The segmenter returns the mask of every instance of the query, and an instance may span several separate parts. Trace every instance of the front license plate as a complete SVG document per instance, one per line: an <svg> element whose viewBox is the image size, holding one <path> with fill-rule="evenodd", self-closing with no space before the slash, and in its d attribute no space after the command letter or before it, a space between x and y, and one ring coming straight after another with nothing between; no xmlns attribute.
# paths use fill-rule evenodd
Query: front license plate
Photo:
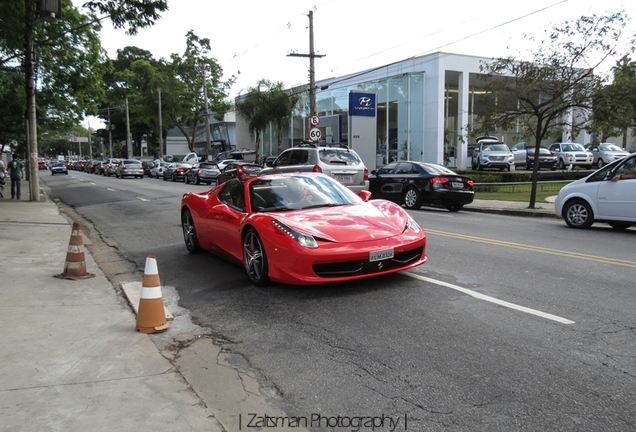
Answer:
<svg viewBox="0 0 636 432"><path fill-rule="evenodd" d="M374 251L370 252L369 257L369 261L371 262L380 261L385 259L389 259L394 257L394 249L393 248L379 251Z"/></svg>
<svg viewBox="0 0 636 432"><path fill-rule="evenodd" d="M348 176L336 175L335 178L338 181L344 183L351 183L352 181L352 176Z"/></svg>
<svg viewBox="0 0 636 432"><path fill-rule="evenodd" d="M452 182L451 184L453 188L463 188L464 186L465 185L461 182Z"/></svg>

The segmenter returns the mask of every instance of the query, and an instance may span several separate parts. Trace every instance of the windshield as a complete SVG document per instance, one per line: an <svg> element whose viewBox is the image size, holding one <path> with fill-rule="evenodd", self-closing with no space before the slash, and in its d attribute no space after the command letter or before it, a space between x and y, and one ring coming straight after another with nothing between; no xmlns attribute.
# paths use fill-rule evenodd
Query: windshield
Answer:
<svg viewBox="0 0 636 432"><path fill-rule="evenodd" d="M302 175L297 176L289 176L258 180L250 184L250 194L253 212L267 212L291 210L298 210L310 208L325 207L354 204L362 202L361 198L339 183L327 176L321 175Z"/></svg>
<svg viewBox="0 0 636 432"><path fill-rule="evenodd" d="M562 151L585 151L584 147L582 145L578 144L563 144L562 147Z"/></svg>
<svg viewBox="0 0 636 432"><path fill-rule="evenodd" d="M507 145L503 144L493 144L485 146L484 145L483 151L504 151L508 152L510 151Z"/></svg>
<svg viewBox="0 0 636 432"><path fill-rule="evenodd" d="M623 150L619 147L615 145L609 144L602 144L604 145L599 145L599 149L602 151L607 151L622 152Z"/></svg>

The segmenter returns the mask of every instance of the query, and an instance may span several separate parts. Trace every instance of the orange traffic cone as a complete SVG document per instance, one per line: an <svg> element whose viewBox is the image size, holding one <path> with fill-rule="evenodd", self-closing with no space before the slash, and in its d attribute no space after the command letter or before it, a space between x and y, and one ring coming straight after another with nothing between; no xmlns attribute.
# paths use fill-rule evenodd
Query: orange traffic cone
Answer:
<svg viewBox="0 0 636 432"><path fill-rule="evenodd" d="M162 298L161 285L155 256L148 256L146 261L138 310L136 326L136 330L145 333L155 333L165 331L170 326L166 319L166 314Z"/></svg>
<svg viewBox="0 0 636 432"><path fill-rule="evenodd" d="M79 222L74 222L73 225L67 253L66 261L63 274L56 274L55 277L74 280L90 278L96 275L88 272L87 273L83 242L81 231L81 226Z"/></svg>

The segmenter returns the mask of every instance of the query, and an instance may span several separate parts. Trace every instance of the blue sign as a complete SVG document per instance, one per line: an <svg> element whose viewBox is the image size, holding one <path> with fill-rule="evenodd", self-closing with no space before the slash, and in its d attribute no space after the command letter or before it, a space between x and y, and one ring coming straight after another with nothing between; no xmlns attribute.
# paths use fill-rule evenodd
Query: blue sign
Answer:
<svg viewBox="0 0 636 432"><path fill-rule="evenodd" d="M376 117L376 93L349 92L349 116L359 116Z"/></svg>

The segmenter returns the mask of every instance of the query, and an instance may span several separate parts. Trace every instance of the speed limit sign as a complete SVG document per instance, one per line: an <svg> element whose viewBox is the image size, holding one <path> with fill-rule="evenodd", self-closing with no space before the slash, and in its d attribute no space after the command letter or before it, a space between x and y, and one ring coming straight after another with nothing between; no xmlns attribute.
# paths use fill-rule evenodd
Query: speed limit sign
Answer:
<svg viewBox="0 0 636 432"><path fill-rule="evenodd" d="M319 128L313 127L315 128L311 128L309 132L309 138L313 141L318 141L321 139L322 135L321 131Z"/></svg>

